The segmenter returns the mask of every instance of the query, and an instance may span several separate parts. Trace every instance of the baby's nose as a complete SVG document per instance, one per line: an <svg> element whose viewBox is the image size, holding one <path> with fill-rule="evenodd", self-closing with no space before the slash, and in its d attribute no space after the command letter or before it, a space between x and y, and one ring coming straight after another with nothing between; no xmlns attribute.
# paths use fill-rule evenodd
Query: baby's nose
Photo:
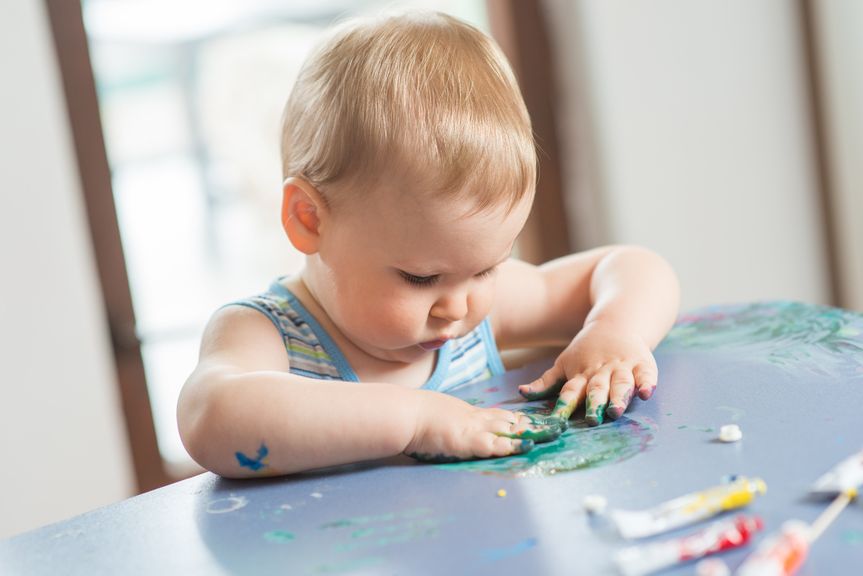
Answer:
<svg viewBox="0 0 863 576"><path fill-rule="evenodd" d="M468 300L466 295L450 294L439 299L432 308L430 312L430 316L450 322L455 322L464 319L468 312Z"/></svg>

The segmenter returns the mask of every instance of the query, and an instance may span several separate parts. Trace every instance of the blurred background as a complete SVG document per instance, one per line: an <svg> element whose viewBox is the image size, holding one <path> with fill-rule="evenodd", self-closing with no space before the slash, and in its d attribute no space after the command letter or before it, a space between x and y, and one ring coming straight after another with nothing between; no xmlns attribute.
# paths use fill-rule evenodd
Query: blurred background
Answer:
<svg viewBox="0 0 863 576"><path fill-rule="evenodd" d="M402 3L352 0L3 0L0 12L0 368L0 538L61 519L197 473L178 438L174 413L179 390L196 363L200 331L220 304L263 290L274 277L297 270L303 262L280 231L280 113L300 64L331 23L346 16L407 6L446 11L493 35L514 65L542 151L537 204L516 250L533 263L606 243L638 243L668 257L682 280L684 309L719 303L787 299L863 310L863 83L863 4L854 0L427 0Z"/></svg>

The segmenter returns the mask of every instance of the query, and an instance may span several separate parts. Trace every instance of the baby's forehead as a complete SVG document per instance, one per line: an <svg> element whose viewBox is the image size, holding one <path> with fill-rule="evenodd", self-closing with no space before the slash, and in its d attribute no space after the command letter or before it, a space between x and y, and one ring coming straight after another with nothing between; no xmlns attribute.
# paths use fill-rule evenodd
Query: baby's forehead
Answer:
<svg viewBox="0 0 863 576"><path fill-rule="evenodd" d="M489 220L499 220L514 212L521 202L513 202L514 195L490 193L485 187L477 183L455 189L440 186L441 178L430 178L400 177L384 178L369 183L369 187L364 191L374 200L386 204L401 215L411 215L433 220L441 224L454 224L467 222L476 224ZM521 199L527 197L530 202L532 194L524 194Z"/></svg>

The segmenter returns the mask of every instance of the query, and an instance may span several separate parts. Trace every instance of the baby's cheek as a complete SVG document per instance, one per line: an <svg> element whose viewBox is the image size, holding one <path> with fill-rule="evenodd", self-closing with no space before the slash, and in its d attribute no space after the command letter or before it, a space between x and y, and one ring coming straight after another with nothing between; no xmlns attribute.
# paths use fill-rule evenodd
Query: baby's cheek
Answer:
<svg viewBox="0 0 863 576"><path fill-rule="evenodd" d="M472 323L479 324L490 312L493 304L494 290L494 281L485 283L485 285L471 293L469 297L469 317Z"/></svg>
<svg viewBox="0 0 863 576"><path fill-rule="evenodd" d="M377 336L382 340L389 341L394 345L403 345L403 339L413 339L420 335L426 323L428 314L409 300L395 298L385 302L383 306L369 307L366 311L368 323L373 326Z"/></svg>

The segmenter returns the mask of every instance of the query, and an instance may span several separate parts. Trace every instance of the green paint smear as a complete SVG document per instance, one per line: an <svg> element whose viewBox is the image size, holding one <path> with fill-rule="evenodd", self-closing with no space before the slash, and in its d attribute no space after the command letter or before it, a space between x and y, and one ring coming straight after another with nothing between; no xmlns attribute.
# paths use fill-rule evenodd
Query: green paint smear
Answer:
<svg viewBox="0 0 863 576"><path fill-rule="evenodd" d="M681 316L660 346L659 351L667 349L729 349L740 355L741 349L747 349L747 359L759 359L787 369L804 368L812 372L829 376L840 375L842 366L863 369L863 315L835 308L792 302L776 302L729 306L712 306Z"/></svg>
<svg viewBox="0 0 863 576"><path fill-rule="evenodd" d="M290 541L295 540L296 536L293 533L282 530L274 530L265 533L264 537L267 541L281 543Z"/></svg>
<svg viewBox="0 0 863 576"><path fill-rule="evenodd" d="M418 518L430 515L434 511L430 508L426 507L420 507L402 511L398 513L390 512L375 515L359 516L337 520L320 525L318 529L333 529L363 526L374 523L381 523L390 522L394 520Z"/></svg>
<svg viewBox="0 0 863 576"><path fill-rule="evenodd" d="M613 423L596 427L587 427L585 423L575 423L555 441L535 446L533 450L524 454L505 458L481 460L436 465L441 469L472 471L486 474L508 476L548 476L563 472L594 468L626 460L645 450L653 441L656 428L652 421L623 417Z"/></svg>
<svg viewBox="0 0 863 576"><path fill-rule="evenodd" d="M688 429L708 433L714 432L714 428L710 427L700 426L693 426L691 427L687 425L683 424L676 428L680 430Z"/></svg>
<svg viewBox="0 0 863 576"><path fill-rule="evenodd" d="M846 543L854 546L863 545L863 531L857 530L846 530L842 535L842 540Z"/></svg>

